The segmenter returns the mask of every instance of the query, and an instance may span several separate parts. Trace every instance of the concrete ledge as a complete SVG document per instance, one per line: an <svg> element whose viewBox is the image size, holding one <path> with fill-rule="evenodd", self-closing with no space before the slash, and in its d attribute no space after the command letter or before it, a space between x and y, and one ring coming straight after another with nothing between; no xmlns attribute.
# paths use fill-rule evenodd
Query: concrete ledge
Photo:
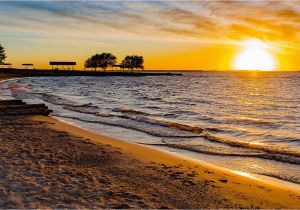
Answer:
<svg viewBox="0 0 300 210"><path fill-rule="evenodd" d="M48 108L45 104L27 104L21 100L0 100L0 115L40 115L47 116L53 111L49 109Z"/></svg>
<svg viewBox="0 0 300 210"><path fill-rule="evenodd" d="M5 105L18 105L27 104L21 100L0 100L0 106Z"/></svg>

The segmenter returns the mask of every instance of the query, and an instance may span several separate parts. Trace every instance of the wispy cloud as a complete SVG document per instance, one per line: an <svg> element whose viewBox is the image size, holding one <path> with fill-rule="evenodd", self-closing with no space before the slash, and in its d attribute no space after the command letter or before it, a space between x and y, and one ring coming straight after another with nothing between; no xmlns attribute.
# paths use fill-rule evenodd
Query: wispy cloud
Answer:
<svg viewBox="0 0 300 210"><path fill-rule="evenodd" d="M249 36L255 36L266 39L284 39L290 41L294 41L299 39L300 13L300 7L299 2L257 1L154 1L43 1L39 2L33 1L20 1L16 2L0 2L0 24L3 29L12 28L22 31L32 31L43 34L47 33L63 34L67 33L80 35L84 38L83 33L88 37L95 35L120 36L121 39L124 34L155 39L165 38L172 39L184 39L198 41L204 40L229 39L237 39Z"/></svg>
<svg viewBox="0 0 300 210"><path fill-rule="evenodd" d="M300 1L239 1L235 0L231 1L200 0L196 1L181 0L163 1L134 0L122 1L7 1L0 1L0 41L7 40L14 44L16 40L24 40L34 44L50 46L59 45L61 50L63 46L84 45L92 46L99 45L104 47L112 46L118 49L117 45L127 49L135 46L131 43L136 43L138 51L140 45L153 51L153 43L162 50L166 50L166 45L171 48L172 43L177 44L178 48L184 46L211 45L219 45L234 44L241 40L254 37L274 42L286 48L300 49Z"/></svg>

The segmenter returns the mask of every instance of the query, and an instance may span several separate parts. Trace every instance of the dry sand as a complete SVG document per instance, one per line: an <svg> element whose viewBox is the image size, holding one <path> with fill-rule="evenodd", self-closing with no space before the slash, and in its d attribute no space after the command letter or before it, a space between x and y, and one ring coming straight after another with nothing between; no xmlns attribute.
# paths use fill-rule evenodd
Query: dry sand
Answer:
<svg viewBox="0 0 300 210"><path fill-rule="evenodd" d="M50 117L19 118L1 116L0 121L0 162L0 208L7 208L142 208L300 208L300 192L295 189L290 189L278 185L270 184L238 175L234 173L181 157L106 137L97 135L67 124L62 123Z"/></svg>

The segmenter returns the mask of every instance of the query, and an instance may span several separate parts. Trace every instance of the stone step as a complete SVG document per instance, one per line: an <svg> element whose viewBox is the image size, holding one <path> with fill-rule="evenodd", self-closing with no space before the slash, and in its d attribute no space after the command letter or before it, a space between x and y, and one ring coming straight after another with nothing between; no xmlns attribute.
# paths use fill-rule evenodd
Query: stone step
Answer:
<svg viewBox="0 0 300 210"><path fill-rule="evenodd" d="M7 109L12 110L27 109L41 109L41 108L45 109L49 108L44 104L24 104L20 105L0 105L0 110L5 110Z"/></svg>
<svg viewBox="0 0 300 210"><path fill-rule="evenodd" d="M12 111L0 111L0 115L40 115L47 116L53 111L48 109L44 109L42 110L28 110Z"/></svg>
<svg viewBox="0 0 300 210"><path fill-rule="evenodd" d="M45 104L27 104L21 100L0 100L0 115L42 115L47 116L53 111L49 109L48 108Z"/></svg>
<svg viewBox="0 0 300 210"><path fill-rule="evenodd" d="M21 100L0 100L0 106L3 105L18 105L27 104Z"/></svg>

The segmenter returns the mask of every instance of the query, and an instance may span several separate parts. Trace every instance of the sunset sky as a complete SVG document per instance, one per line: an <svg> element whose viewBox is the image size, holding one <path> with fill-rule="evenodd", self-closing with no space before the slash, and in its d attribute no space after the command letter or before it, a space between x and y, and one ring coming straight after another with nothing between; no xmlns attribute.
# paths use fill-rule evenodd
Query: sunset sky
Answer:
<svg viewBox="0 0 300 210"><path fill-rule="evenodd" d="M48 61L74 61L78 63L77 69L82 68L84 60L93 53L110 52L116 55L120 61L126 54L137 54L145 56L145 69L155 69L194 70L198 69L211 70L223 70L232 69L234 59L243 49L245 40L259 39L268 45L268 53L273 56L276 63L275 70L300 70L300 1L16 1L6 2L0 1L0 42L7 50L7 62L13 63L14 67L18 67L23 63L34 63L37 68L49 68Z"/></svg>

